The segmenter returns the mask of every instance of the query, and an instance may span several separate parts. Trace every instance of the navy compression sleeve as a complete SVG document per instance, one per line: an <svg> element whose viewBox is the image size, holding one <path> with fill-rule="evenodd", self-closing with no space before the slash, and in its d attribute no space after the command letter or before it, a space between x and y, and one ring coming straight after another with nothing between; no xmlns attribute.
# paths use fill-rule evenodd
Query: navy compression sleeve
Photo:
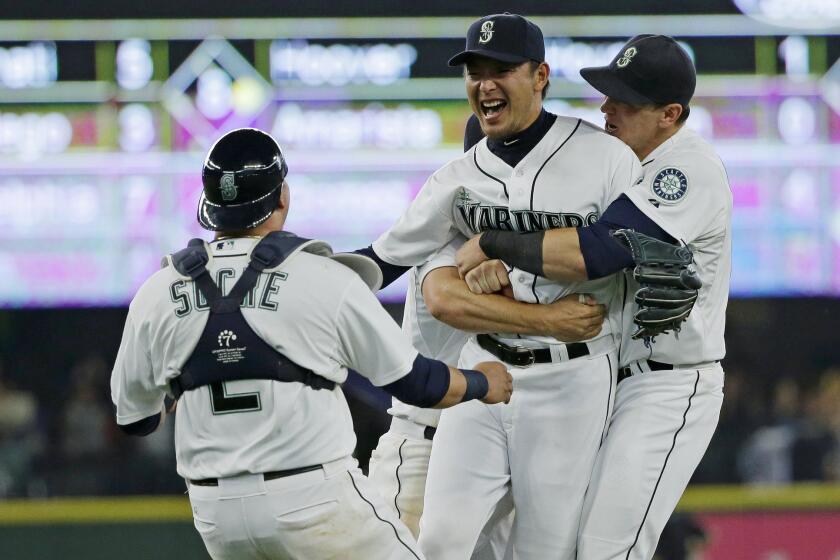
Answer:
<svg viewBox="0 0 840 560"><path fill-rule="evenodd" d="M448 390L450 381L450 375L448 366L442 362L424 357L418 353L411 369L406 375L395 381L382 387L386 391L403 402L409 404L421 407L430 407L441 401Z"/></svg>
<svg viewBox="0 0 840 560"><path fill-rule="evenodd" d="M587 227L577 228L581 252L586 266L587 276L590 280L607 276L625 268L632 268L634 264L630 251L611 235L613 230L628 228L668 243L678 244L676 240L645 214L623 193L619 198L613 201L598 221Z"/></svg>
<svg viewBox="0 0 840 560"><path fill-rule="evenodd" d="M376 254L371 245L362 249L358 249L352 252L369 257L378 265L382 272L383 278L383 282L380 289L383 289L401 276L412 267L395 265L388 263L383 260Z"/></svg>
<svg viewBox="0 0 840 560"><path fill-rule="evenodd" d="M411 371L396 381L381 387L386 391L404 403L426 408L434 406L442 400L449 389L450 378L449 367L439 360L430 359L418 354L413 364ZM467 386L463 401L484 398L488 391L489 385L483 373L471 370L461 370L467 379Z"/></svg>

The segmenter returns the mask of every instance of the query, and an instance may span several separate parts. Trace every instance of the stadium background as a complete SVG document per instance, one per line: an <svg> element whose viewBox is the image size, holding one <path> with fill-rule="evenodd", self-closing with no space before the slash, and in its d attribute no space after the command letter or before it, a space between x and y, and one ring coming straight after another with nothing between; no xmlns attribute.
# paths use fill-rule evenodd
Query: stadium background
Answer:
<svg viewBox="0 0 840 560"><path fill-rule="evenodd" d="M681 542L690 541L695 559L834 560L840 552L840 354L837 332L840 297L840 6L830 1L711 0L548 2L442 2L399 4L377 0L360 5L336 0L317 4L264 2L231 4L213 1L187 7L174 2L112 3L34 3L3 6L0 28L0 436L0 558L49 558L205 558L175 471L170 431L142 440L123 438L113 425L107 382L130 297L161 257L204 233L193 224L200 165L209 142L232 127L252 124L273 132L288 154L293 201L290 229L350 249L367 245L399 215L430 172L458 153L468 110L458 69L446 68L445 59L460 48L467 25L477 16L506 9L532 16L545 31L552 85L547 105L553 111L599 122L598 99L577 75L578 67L605 63L629 35L645 32L673 34L692 52L699 72L698 87L689 124L713 141L728 168L735 200L732 293L728 315L725 401L719 429L663 542L662 558L680 558ZM382 411L387 399L357 383L350 395L363 465L388 420ZM382 296L396 320L401 317L401 287Z"/></svg>

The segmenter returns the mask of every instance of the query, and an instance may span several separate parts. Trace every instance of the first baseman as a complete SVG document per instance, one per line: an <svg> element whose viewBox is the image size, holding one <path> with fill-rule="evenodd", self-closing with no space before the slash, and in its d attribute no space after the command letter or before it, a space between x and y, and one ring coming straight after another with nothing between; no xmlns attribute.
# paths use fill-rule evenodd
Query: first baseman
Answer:
<svg viewBox="0 0 840 560"><path fill-rule="evenodd" d="M256 129L239 129L225 135L212 147L203 165L203 192L197 213L201 226L217 233L212 243L194 239L187 248L166 258L164 267L143 284L131 304L110 384L118 425L129 434L144 435L156 430L166 413L161 410L167 393L178 398L175 436L178 473L187 480L195 525L213 559L421 558L410 532L387 508L350 456L356 443L348 408L339 385L352 367L405 402L421 406L447 407L472 398L501 403L509 399L512 380L501 363L476 364L477 370L459 370L417 354L370 291L381 283L378 268L358 255L333 255L328 245L282 231L289 207L289 186L285 179L287 168L278 144L268 135Z"/></svg>

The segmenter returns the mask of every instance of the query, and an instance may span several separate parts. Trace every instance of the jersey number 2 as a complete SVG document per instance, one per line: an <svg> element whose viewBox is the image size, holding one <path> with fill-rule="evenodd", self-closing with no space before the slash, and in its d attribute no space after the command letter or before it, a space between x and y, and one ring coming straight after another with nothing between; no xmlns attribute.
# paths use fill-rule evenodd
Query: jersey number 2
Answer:
<svg viewBox="0 0 840 560"><path fill-rule="evenodd" d="M261 409L260 392L229 394L225 382L218 382L210 384L211 399L211 403L213 414L222 414L257 411Z"/></svg>

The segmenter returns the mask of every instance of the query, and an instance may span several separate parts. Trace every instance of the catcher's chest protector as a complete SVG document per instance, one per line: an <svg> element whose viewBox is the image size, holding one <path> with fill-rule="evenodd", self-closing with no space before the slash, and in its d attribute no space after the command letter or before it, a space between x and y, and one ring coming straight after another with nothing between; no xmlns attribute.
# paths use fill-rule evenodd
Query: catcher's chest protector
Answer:
<svg viewBox="0 0 840 560"><path fill-rule="evenodd" d="M268 379L286 382L301 382L315 389L333 389L334 383L293 362L258 336L246 321L240 309L246 296L252 301L256 295L252 292L262 271L278 266L308 240L283 232L273 232L261 240L254 248L248 267L227 296L223 296L206 269L208 258L203 241L194 238L186 248L172 256L172 263L181 274L188 276L194 281L204 302L198 301L199 308L208 309L209 317L198 343L183 367L180 375L172 380L170 386L177 399L183 392L207 385L242 379Z"/></svg>

